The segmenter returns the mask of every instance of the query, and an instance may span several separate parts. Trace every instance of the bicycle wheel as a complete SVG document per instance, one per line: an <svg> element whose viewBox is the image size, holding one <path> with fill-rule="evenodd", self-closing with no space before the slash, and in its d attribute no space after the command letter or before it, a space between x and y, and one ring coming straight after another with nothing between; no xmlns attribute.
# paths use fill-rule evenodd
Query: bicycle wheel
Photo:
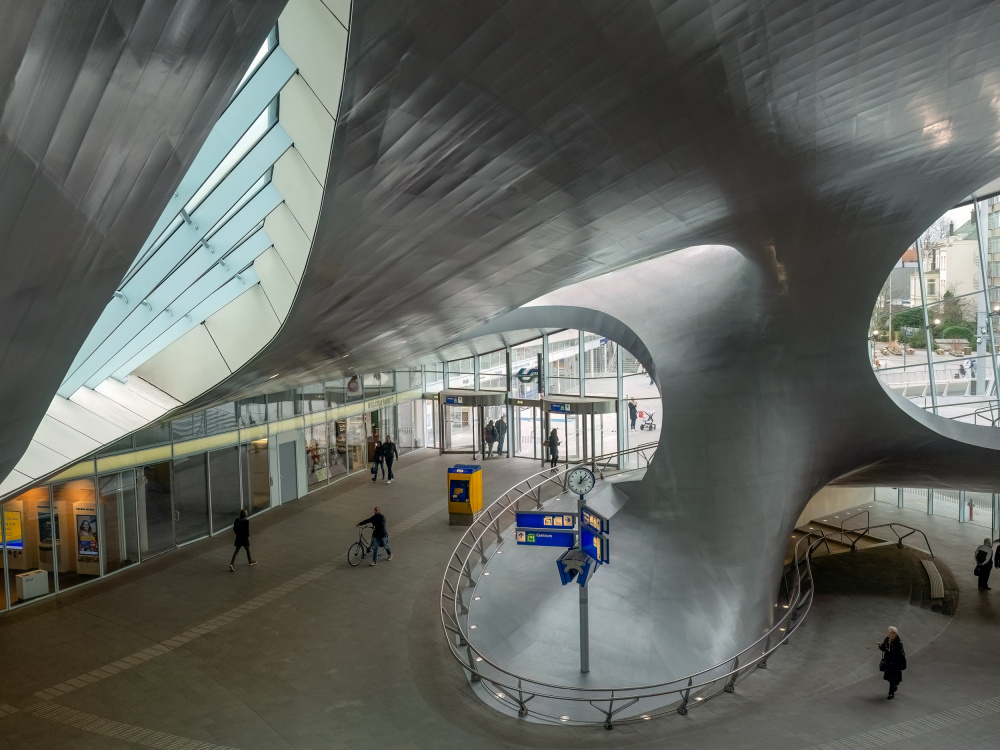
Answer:
<svg viewBox="0 0 1000 750"><path fill-rule="evenodd" d="M357 566L364 557L364 549L360 542L356 542L349 548L348 555L348 560L351 566Z"/></svg>

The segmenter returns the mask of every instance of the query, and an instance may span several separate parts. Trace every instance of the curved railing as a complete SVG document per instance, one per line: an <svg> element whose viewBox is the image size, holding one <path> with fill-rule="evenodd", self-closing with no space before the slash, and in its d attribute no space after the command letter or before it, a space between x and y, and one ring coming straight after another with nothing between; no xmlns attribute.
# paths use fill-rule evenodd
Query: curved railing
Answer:
<svg viewBox="0 0 1000 750"><path fill-rule="evenodd" d="M601 724L610 729L615 721L640 721L667 713L687 714L689 707L724 692L734 693L736 683L755 668L765 668L768 657L787 639L811 608L813 593L810 559L813 551L825 539L804 536L795 545L791 570L794 574L786 604L780 605L781 617L761 638L723 662L690 675L656 685L592 688L543 682L508 670L490 659L472 642L468 618L470 598L493 556L514 529L515 511L540 508L545 501L564 492L566 474L582 462L540 472L514 486L489 506L462 537L449 560L440 591L441 623L452 655L468 672L472 681L486 687L499 702L522 717L529 715L554 722L595 725ZM652 444L592 459L590 463L602 478L613 471L626 472L636 468L618 468L633 455L639 468L647 467L656 447Z"/></svg>

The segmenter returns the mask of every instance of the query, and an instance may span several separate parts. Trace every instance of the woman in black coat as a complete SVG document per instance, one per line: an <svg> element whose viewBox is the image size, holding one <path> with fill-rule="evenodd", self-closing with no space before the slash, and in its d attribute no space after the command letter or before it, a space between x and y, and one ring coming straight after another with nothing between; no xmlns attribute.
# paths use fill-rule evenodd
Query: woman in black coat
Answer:
<svg viewBox="0 0 1000 750"><path fill-rule="evenodd" d="M235 561L241 547L245 549L248 563L250 565L256 565L257 561L251 557L249 537L249 526L248 513L246 509L241 509L239 517L234 521L235 548L230 565L230 571L235 571Z"/></svg>
<svg viewBox="0 0 1000 750"><path fill-rule="evenodd" d="M883 672L883 678L889 682L889 688L888 699L892 699L902 678L902 671L906 669L906 657L902 642L898 635L897 627L889 626L886 638L878 646L883 655L880 668Z"/></svg>

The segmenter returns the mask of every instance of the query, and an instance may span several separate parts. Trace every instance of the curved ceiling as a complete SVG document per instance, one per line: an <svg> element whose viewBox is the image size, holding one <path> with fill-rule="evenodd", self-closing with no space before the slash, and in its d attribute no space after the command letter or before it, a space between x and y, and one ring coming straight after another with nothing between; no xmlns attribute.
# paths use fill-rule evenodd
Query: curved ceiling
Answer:
<svg viewBox="0 0 1000 750"><path fill-rule="evenodd" d="M731 243L797 294L808 287L813 305L871 305L878 284L904 246L938 215L1000 172L998 106L1000 99L1000 6L989 2L923 0L910 4L845 1L826 7L793 2L615 3L574 2L496 5L425 0L400 5L386 0L355 1L347 73L322 213L302 287L287 322L269 347L202 403L249 391L278 371L288 384L389 367L436 350L482 323L555 288L682 247L706 241ZM838 290L810 282L825 278L845 280Z"/></svg>
<svg viewBox="0 0 1000 750"><path fill-rule="evenodd" d="M53 2L7 3L0 12L3 43L0 47L0 291L5 314L0 321L0 365L4 373L0 393L5 439L0 447L0 476L6 476L21 457L78 350L142 246L171 195L221 113L284 4L284 0L137 3L101 2Z"/></svg>

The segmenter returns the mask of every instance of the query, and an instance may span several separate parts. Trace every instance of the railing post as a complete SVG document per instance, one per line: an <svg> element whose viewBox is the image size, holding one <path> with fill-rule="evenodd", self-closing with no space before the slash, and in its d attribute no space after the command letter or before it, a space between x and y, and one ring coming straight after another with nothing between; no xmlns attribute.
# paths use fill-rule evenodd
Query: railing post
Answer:
<svg viewBox="0 0 1000 750"><path fill-rule="evenodd" d="M691 686L693 678L689 676L687 688L682 693L682 700L676 711L679 715L687 715L688 711L687 707L689 700Z"/></svg>
<svg viewBox="0 0 1000 750"><path fill-rule="evenodd" d="M770 641L770 635L768 635L765 640L765 643L763 651L764 655L758 664L759 668L763 669L767 669L767 654L769 649Z"/></svg>
<svg viewBox="0 0 1000 750"><path fill-rule="evenodd" d="M475 657L470 646L466 643L466 648L469 667L471 675L471 681L476 682L482 680L475 665Z"/></svg>
<svg viewBox="0 0 1000 750"><path fill-rule="evenodd" d="M604 724L604 728L607 730L612 730L613 728L612 715L613 717L614 692L612 689L609 705Z"/></svg>
<svg viewBox="0 0 1000 750"><path fill-rule="evenodd" d="M527 710L525 701L523 699L522 683L522 679L520 677L518 680L518 706L519 704L518 716L522 718L527 714Z"/></svg>
<svg viewBox="0 0 1000 750"><path fill-rule="evenodd" d="M728 693L734 693L735 689L735 683L739 673L738 666L739 668L739 656L735 656L733 667L733 672L728 682L724 687L724 691Z"/></svg>

